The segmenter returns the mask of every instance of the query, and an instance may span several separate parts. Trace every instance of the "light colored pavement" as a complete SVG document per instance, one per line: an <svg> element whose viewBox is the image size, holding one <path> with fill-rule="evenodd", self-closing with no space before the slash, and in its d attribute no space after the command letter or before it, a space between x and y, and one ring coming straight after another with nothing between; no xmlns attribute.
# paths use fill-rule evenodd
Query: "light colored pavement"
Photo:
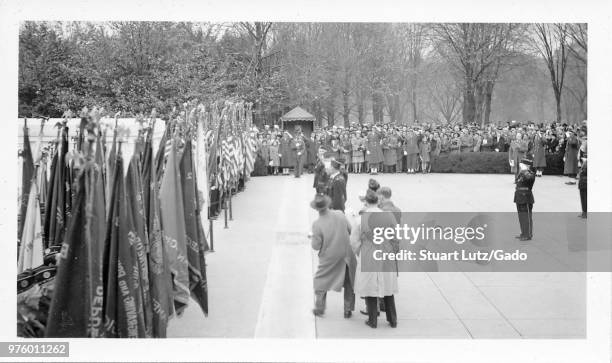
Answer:
<svg viewBox="0 0 612 363"><path fill-rule="evenodd" d="M170 321L168 337L290 338L584 338L586 334L586 273L472 273L452 272L426 273L402 273L399 279L399 293L396 297L399 322L396 329L389 328L382 314L379 320L379 328L375 330L365 326L363 316L356 312L350 320L342 317L342 293L328 293L326 316L315 319L310 312L313 302L312 277L317 261L306 236L316 215L307 205L313 196L312 175L307 174L299 179L288 176L273 176L254 178L247 183L247 189L233 198L233 218L228 229L223 228L223 215L214 223L215 251L207 256L209 287L209 316L205 317L195 304L191 304L182 316ZM379 182L392 188L394 202L404 211L434 212L485 211L507 212L516 210L512 200L514 186L510 175L439 174L417 175L394 174L375 176ZM534 189L536 211L579 211L579 201L577 187L565 185L566 178L546 176L537 179ZM364 194L370 176L350 174L348 184L348 208L359 209L358 195ZM357 299L357 308L363 308L363 300Z"/></svg>

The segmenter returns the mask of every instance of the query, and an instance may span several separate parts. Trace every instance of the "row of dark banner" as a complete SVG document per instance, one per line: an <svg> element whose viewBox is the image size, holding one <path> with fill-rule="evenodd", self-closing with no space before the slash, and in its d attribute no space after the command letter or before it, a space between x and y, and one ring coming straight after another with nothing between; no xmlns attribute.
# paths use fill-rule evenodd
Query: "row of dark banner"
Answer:
<svg viewBox="0 0 612 363"><path fill-rule="evenodd" d="M204 314L208 314L208 295L205 252L209 249L202 221L207 219L210 188L216 189L218 194L225 195L250 174L248 158L252 156L249 126L245 122L244 104L240 103L217 108L193 107L182 116L175 116L168 121L155 153L153 135L155 118L141 120L133 151L125 149L127 137L115 123L112 140L107 146L100 110L83 113L72 148L69 138L69 128L65 122L58 125L57 140L47 148L39 141L32 151L27 126L23 128L22 177L18 226L18 334L22 336L69 337L165 337L168 321L173 316L180 315L191 301L195 301ZM228 155L228 145L236 146Z"/></svg>

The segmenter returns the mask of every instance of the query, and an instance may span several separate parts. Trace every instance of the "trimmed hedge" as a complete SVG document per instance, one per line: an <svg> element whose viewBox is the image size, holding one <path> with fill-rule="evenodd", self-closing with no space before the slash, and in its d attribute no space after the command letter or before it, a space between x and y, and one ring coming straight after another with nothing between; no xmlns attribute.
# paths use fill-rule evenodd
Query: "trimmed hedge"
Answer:
<svg viewBox="0 0 612 363"><path fill-rule="evenodd" d="M499 174L510 173L510 167L508 161L508 154L499 152L467 152L456 154L441 154L432 164L432 172L443 173L482 173Z"/></svg>
<svg viewBox="0 0 612 363"><path fill-rule="evenodd" d="M564 166L563 155L558 153L553 154L546 154L546 159L547 167L543 171L543 175L563 175Z"/></svg>
<svg viewBox="0 0 612 363"><path fill-rule="evenodd" d="M508 161L508 152L466 152L458 154L441 154L432 164L432 172L443 173L477 173L500 174L506 174L510 173L510 167ZM563 175L563 155L557 154L546 154L547 165L543 173L547 175Z"/></svg>

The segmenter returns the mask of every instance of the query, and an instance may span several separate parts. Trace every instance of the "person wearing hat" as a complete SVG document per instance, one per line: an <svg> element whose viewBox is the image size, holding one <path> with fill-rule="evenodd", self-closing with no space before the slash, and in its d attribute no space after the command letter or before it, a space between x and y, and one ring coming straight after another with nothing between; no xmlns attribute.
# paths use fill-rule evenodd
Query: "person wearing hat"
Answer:
<svg viewBox="0 0 612 363"><path fill-rule="evenodd" d="M391 188L386 186L381 186L377 193L379 198L379 203L378 205L380 209L384 211L393 213L394 216L398 224L401 223L401 210L396 206L394 204L391 199L392 193Z"/></svg>
<svg viewBox="0 0 612 363"><path fill-rule="evenodd" d="M306 145L303 134L300 127L296 126L295 133L296 134L291 141L292 157L295 178L300 178L302 173L303 166L306 161Z"/></svg>
<svg viewBox="0 0 612 363"><path fill-rule="evenodd" d="M418 163L417 158L419 150L418 145L418 134L417 136L411 128L407 135L403 146L404 154L407 158L407 172L412 173L416 172L418 167Z"/></svg>
<svg viewBox="0 0 612 363"><path fill-rule="evenodd" d="M546 156L545 152L547 141L544 136L542 129L538 129L534 137L533 144L533 155L534 165L533 165L536 170L536 177L541 177L544 169L547 166L546 161Z"/></svg>
<svg viewBox="0 0 612 363"><path fill-rule="evenodd" d="M365 139L361 137L360 133L357 131L352 134L351 141L352 158L351 160L353 164L353 173L361 173L362 165L365 160L364 153L364 149Z"/></svg>
<svg viewBox="0 0 612 363"><path fill-rule="evenodd" d="M570 130L566 132L567 139L563 161L564 161L564 175L566 175L573 179L576 177L578 170L578 152L580 144L575 132ZM576 183L573 181L569 181L565 183L569 185Z"/></svg>
<svg viewBox="0 0 612 363"><path fill-rule="evenodd" d="M280 155L279 151L280 143L280 134L273 138L270 134L269 150L269 154L270 158L269 165L270 170L269 173L270 174L278 175L278 169L280 165Z"/></svg>
<svg viewBox="0 0 612 363"><path fill-rule="evenodd" d="M292 153L291 146L291 136L288 132L284 131L280 140L279 153L281 163L282 173L284 175L289 175L289 169L292 165L291 157Z"/></svg>
<svg viewBox="0 0 612 363"><path fill-rule="evenodd" d="M535 181L535 176L532 170L533 165L533 161L528 159L521 159L519 166L519 171L516 180L516 184L514 196L514 202L517 207L518 216L521 233L515 237L523 241L531 240L533 233L532 208L534 203L534 199L532 191L533 185Z"/></svg>
<svg viewBox="0 0 612 363"><path fill-rule="evenodd" d="M460 138L461 142L460 147L460 151L461 153L468 152L473 152L474 140L472 136L468 133L468 129L464 128L462 131Z"/></svg>
<svg viewBox="0 0 612 363"><path fill-rule="evenodd" d="M355 305L355 296L353 288L355 279L357 261L350 245L351 226L343 213L339 211L329 209L331 200L327 195L317 194L310 205L313 209L317 210L319 215L312 225L311 240L312 248L318 252L318 266L313 281L315 296L315 307L312 312L316 316L321 316L325 312L327 292L332 290L337 291L344 289L344 318L351 318Z"/></svg>
<svg viewBox="0 0 612 363"><path fill-rule="evenodd" d="M397 327L397 315L394 296L398 291L397 264L392 264L394 271L385 271L382 261L373 260L373 256L376 250L381 249L387 252L395 251L394 244L399 242L393 239L384 240L381 244L375 244L373 238L374 228L392 228L396 227L396 221L392 214L381 210L378 206L379 200L378 196L373 190L367 190L365 197L365 211L369 217L365 216L354 221L350 241L353 251L357 256L361 255L360 263L366 262L374 264L363 271L363 268L357 268L357 274L355 280L355 294L365 298L368 318L365 323L372 328L377 328L378 312L378 298L382 298L384 302L387 321L393 329Z"/></svg>
<svg viewBox="0 0 612 363"><path fill-rule="evenodd" d="M329 176L326 170L326 155L331 154L326 151L325 147L321 147L318 151L318 160L316 165L314 169L314 179L313 186L318 194L324 194L326 193L329 180Z"/></svg>
<svg viewBox="0 0 612 363"><path fill-rule="evenodd" d="M581 147L580 153L581 163L582 164L578 175L578 186L581 204L582 213L578 216L581 218L587 218L587 157L586 144L585 142L584 152Z"/></svg>
<svg viewBox="0 0 612 363"><path fill-rule="evenodd" d="M378 174L379 165L383 162L383 154L381 144L381 136L380 132L373 130L368 133L367 137L366 150L366 160L369 166L370 170L370 174Z"/></svg>
<svg viewBox="0 0 612 363"><path fill-rule="evenodd" d="M310 138L306 138L306 150L307 148L306 155L307 153L306 162L306 166L309 173L313 173L315 165L317 164L318 151L320 147L320 143L317 137L315 132L313 132Z"/></svg>
<svg viewBox="0 0 612 363"><path fill-rule="evenodd" d="M346 193L346 175L343 171L343 160L341 159L332 158L328 164L326 171L329 176L329 185L327 189L327 194L331 199L331 209L338 210L344 212L345 208L345 203L347 198Z"/></svg>
<svg viewBox="0 0 612 363"><path fill-rule="evenodd" d="M519 165L520 161L525 158L528 148L528 143L525 136L522 133L518 132L515 139L511 144L510 148L508 152L509 159L509 163L511 168L511 172L515 173L515 179L517 178L520 170Z"/></svg>

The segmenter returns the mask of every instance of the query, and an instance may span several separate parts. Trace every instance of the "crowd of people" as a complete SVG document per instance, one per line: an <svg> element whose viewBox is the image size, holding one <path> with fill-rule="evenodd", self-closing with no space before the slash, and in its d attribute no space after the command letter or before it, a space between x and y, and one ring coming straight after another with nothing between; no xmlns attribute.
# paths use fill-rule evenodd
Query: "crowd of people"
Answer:
<svg viewBox="0 0 612 363"><path fill-rule="evenodd" d="M338 160L342 161L348 173L429 173L440 155L479 152L494 152L507 153L511 171L518 174L518 162L525 157L533 160L537 176L541 176L546 164L546 154L558 154L564 157L564 175L576 177L579 166L578 150L586 151L587 128L586 121L580 124L536 123L532 122L522 123L510 122L503 126L490 124L483 126L473 124L437 125L430 124L396 125L391 124L365 125L354 124L349 127L334 126L317 129L307 136L300 130L283 130L277 126L272 127L266 126L258 132L257 157L255 175L288 175L292 168L298 178L303 169L313 173L320 147L336 154Z"/></svg>

